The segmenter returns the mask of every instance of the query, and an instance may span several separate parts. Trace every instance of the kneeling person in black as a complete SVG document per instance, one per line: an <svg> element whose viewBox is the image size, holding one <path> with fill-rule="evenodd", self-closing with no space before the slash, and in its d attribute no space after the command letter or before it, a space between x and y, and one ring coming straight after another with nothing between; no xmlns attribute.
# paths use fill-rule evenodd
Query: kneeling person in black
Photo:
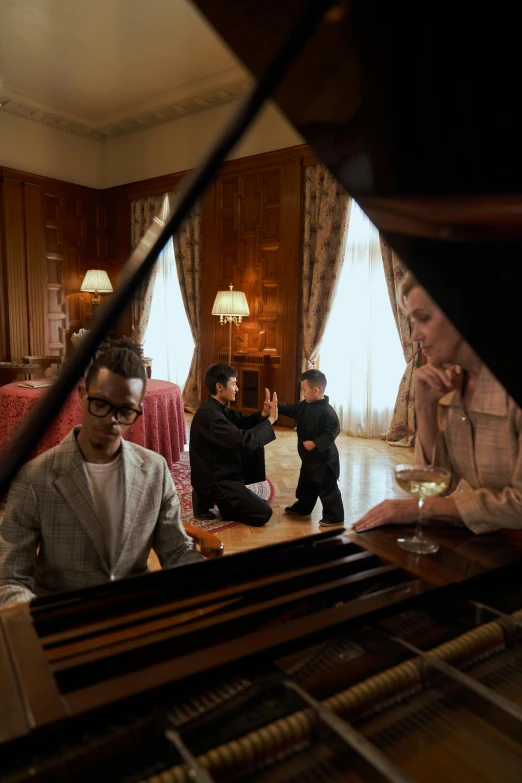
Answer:
<svg viewBox="0 0 522 783"><path fill-rule="evenodd" d="M300 381L304 399L295 405L280 403L278 407L279 414L295 419L297 424L298 450L302 463L296 494L297 500L291 507L287 507L285 511L299 515L307 515L311 514L319 496L322 502L323 512L320 525L338 525L344 523L344 509L338 483L340 472L339 455L335 440L340 431L339 421L336 413L325 395L326 376L318 370L308 370L301 375Z"/></svg>
<svg viewBox="0 0 522 783"><path fill-rule="evenodd" d="M245 485L265 480L264 446L276 438L272 427L277 418L277 397L275 392L271 403L268 390L263 411L247 416L228 407L228 403L234 401L238 389L235 369L225 364L213 364L205 372L205 384L209 392L209 399L198 408L191 425L189 449L193 492L193 508L195 517L201 519L214 519L209 509L216 503L223 520L233 520L255 526L262 526L271 518L272 511L268 503L248 489Z"/></svg>

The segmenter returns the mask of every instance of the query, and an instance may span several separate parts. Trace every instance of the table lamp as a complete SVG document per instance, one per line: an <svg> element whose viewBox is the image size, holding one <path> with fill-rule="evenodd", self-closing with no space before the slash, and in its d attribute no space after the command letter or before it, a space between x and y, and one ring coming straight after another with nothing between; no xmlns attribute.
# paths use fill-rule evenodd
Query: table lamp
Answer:
<svg viewBox="0 0 522 783"><path fill-rule="evenodd" d="M104 293L113 293L113 288L109 278L107 272L99 269L89 269L86 273L80 289L83 292L95 293L92 300L92 313L94 318L98 314L100 302L100 298L99 294Z"/></svg>
<svg viewBox="0 0 522 783"><path fill-rule="evenodd" d="M220 315L220 325L229 324L229 342L228 363L231 364L232 327L232 323L237 325L241 323L243 316L249 316L250 313L245 293L240 291L234 291L231 284L228 291L219 291L216 296L212 310L212 315Z"/></svg>

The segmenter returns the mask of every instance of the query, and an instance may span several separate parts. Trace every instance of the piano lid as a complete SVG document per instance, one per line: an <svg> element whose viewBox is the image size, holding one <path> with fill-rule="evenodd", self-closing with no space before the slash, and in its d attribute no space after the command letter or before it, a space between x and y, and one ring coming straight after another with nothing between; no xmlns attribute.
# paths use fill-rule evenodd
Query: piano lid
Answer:
<svg viewBox="0 0 522 783"><path fill-rule="evenodd" d="M334 4L273 98L327 166L351 193L397 252L513 396L522 406L522 378L516 358L521 340L520 298L522 233L522 142L516 117L520 76L518 33L512 5L500 2L483 14L478 7L441 0L434 2L359 0L344 0ZM306 0L226 0L192 0L254 75L259 76L297 19Z"/></svg>

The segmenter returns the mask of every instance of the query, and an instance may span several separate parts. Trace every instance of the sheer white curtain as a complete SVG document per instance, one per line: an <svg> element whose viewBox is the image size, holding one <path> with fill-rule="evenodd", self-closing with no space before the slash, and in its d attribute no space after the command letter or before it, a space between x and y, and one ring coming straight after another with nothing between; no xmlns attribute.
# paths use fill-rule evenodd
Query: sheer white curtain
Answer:
<svg viewBox="0 0 522 783"><path fill-rule="evenodd" d="M154 378L175 382L183 389L190 368L194 347L194 343L182 299L174 253L174 246L171 238L157 260L157 271L150 311L144 346L144 355L152 358L152 372Z"/></svg>
<svg viewBox="0 0 522 783"><path fill-rule="evenodd" d="M327 394L339 417L342 431L354 436L375 437L384 435L388 430L394 407L398 386L405 368L405 363L391 307L383 268L378 231L356 203L352 202L351 214L344 262L335 298L325 331L320 352L320 367L328 379Z"/></svg>

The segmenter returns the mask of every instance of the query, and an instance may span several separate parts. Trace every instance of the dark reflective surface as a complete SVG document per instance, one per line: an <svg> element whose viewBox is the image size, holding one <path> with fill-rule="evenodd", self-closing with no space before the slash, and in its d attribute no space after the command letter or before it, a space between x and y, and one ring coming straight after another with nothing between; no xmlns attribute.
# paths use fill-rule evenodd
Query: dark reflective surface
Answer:
<svg viewBox="0 0 522 783"><path fill-rule="evenodd" d="M522 401L522 377L516 360L522 331L518 310L518 294L522 280L521 250L522 236L522 160L516 115L519 72L517 30L511 5L499 3L487 14L471 14L448 0L420 5L408 0L391 4L372 0L339 1L336 12L321 26L276 93L275 100L318 155L358 201L407 264L520 405ZM232 0L224 5L209 0L194 1L247 67L258 76L304 4L295 0Z"/></svg>
<svg viewBox="0 0 522 783"><path fill-rule="evenodd" d="M402 535L411 534L411 525L403 527L392 525L363 533L350 535L351 540L422 578L437 585L460 582L522 558L522 533L506 532L478 536L467 530L429 527L425 531L425 535L439 544L440 548L436 554L426 556L409 553L401 549L395 540Z"/></svg>

